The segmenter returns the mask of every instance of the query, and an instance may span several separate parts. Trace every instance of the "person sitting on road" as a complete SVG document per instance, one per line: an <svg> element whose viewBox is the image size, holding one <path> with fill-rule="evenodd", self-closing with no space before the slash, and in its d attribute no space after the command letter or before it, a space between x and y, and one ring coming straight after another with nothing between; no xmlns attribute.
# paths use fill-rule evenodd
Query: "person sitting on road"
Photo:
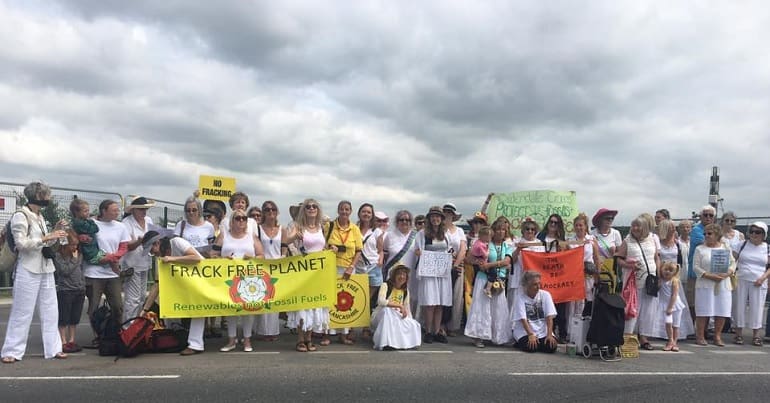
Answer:
<svg viewBox="0 0 770 403"><path fill-rule="evenodd" d="M411 315L407 286L409 277L409 268L403 265L398 265L390 273L389 279L380 286L377 300L378 304L372 315L372 323L374 348L378 350L387 349L411 349L421 345L421 329L419 324Z"/></svg>
<svg viewBox="0 0 770 403"><path fill-rule="evenodd" d="M513 320L513 334L516 341L516 346L526 352L539 352L554 353L557 348L557 341L554 335L554 319L557 315L556 308L551 295L548 291L541 290L541 274L534 271L524 271L521 284L525 291L519 293L514 305Z"/></svg>

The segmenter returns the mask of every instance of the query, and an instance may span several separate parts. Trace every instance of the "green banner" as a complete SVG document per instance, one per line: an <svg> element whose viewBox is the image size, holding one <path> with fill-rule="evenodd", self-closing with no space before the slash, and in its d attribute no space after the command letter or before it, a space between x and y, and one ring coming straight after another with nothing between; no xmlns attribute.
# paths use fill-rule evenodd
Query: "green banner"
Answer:
<svg viewBox="0 0 770 403"><path fill-rule="evenodd" d="M493 195L487 210L490 224L501 215L511 220L513 234L519 237L521 224L525 217L530 217L537 222L541 229L551 214L559 214L564 221L566 233L573 233L573 220L578 214L576 191L569 191L539 190L535 191L523 191L508 193L497 193Z"/></svg>

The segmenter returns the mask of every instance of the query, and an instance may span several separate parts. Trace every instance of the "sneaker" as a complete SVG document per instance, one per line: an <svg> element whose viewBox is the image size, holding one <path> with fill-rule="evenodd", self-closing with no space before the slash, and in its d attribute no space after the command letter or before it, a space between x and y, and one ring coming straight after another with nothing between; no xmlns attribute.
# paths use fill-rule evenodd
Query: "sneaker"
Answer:
<svg viewBox="0 0 770 403"><path fill-rule="evenodd" d="M440 333L435 335L435 341L439 343L446 344L448 343L448 340L446 336Z"/></svg>
<svg viewBox="0 0 770 403"><path fill-rule="evenodd" d="M423 338L423 342L427 344L432 344L434 340L434 335L431 333L426 333Z"/></svg>

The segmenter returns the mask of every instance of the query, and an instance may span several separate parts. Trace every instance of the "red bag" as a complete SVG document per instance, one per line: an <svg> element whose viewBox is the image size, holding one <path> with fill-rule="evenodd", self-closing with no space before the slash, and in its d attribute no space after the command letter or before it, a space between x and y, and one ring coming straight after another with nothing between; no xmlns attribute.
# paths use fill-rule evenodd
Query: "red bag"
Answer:
<svg viewBox="0 0 770 403"><path fill-rule="evenodd" d="M128 357L135 356L145 351L150 345L150 339L154 326L154 322L146 317L135 317L124 322L120 331L120 337L119 356Z"/></svg>
<svg viewBox="0 0 770 403"><path fill-rule="evenodd" d="M638 316L638 298L636 284L636 278L635 273L631 272L628 279L626 280L621 293L621 296L626 303L625 310L625 319L627 320Z"/></svg>

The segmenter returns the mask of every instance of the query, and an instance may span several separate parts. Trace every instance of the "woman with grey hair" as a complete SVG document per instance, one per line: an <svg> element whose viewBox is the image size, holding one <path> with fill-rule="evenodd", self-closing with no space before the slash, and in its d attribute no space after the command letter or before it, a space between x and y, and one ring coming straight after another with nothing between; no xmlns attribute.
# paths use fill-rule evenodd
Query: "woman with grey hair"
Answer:
<svg viewBox="0 0 770 403"><path fill-rule="evenodd" d="M521 280L522 292L517 293L517 298L514 304L513 319L513 334L517 347L526 352L539 352L554 353L557 348L557 341L553 331L555 318L557 314L555 305L549 292L541 289L541 273L534 271L524 271Z"/></svg>
<svg viewBox="0 0 770 403"><path fill-rule="evenodd" d="M388 279L390 269L400 264L405 266L414 272L416 268L415 243L417 231L412 228L412 214L406 210L401 210L396 213L395 218L395 225L391 225L389 229L383 237L383 259L382 263L383 273L383 278ZM411 315L416 316L416 309L418 306L418 276L414 273L408 278L408 291L409 305L412 310Z"/></svg>
<svg viewBox="0 0 770 403"><path fill-rule="evenodd" d="M151 258L142 246L142 238L153 224L152 219L147 216L148 209L154 205L154 201L149 201L144 197L137 197L124 209L128 215L121 221L129 233L131 240L128 244L128 250L121 259L121 276L123 280L123 321L138 316L147 291L148 272L152 265Z"/></svg>
<svg viewBox="0 0 770 403"><path fill-rule="evenodd" d="M624 286L629 283L632 277L635 282L635 291L637 295L638 305L637 316L626 319L624 334L631 335L638 331L641 348L648 351L654 349L647 338L654 335L654 326L658 303L657 296L651 296L645 293L645 283L648 275L657 276L660 259L656 243L651 231L650 220L641 215L631 222L630 232L616 252L616 256L620 258L619 264L622 269L622 279Z"/></svg>
<svg viewBox="0 0 770 403"><path fill-rule="evenodd" d="M189 242L194 247L200 251L213 243L215 236L215 230L214 225L203 218L203 211L200 200L192 196L186 199L184 207L184 212L185 218L175 226L174 234L183 238Z"/></svg>
<svg viewBox="0 0 770 403"><path fill-rule="evenodd" d="M9 236L13 236L18 256L14 273L13 300L2 350L2 363L10 364L22 359L25 353L28 336L34 310L38 305L45 359L63 359L68 357L63 351L62 339L58 330L58 308L54 275L53 252L50 247L59 239L67 236L66 231L58 230L49 233L41 210L49 205L51 194L50 187L40 182L32 182L23 189L28 203L12 215Z"/></svg>
<svg viewBox="0 0 770 403"><path fill-rule="evenodd" d="M737 250L745 240L744 234L739 231L735 230L737 218L736 214L730 210L722 214L720 221L722 233L722 241L727 244L733 250Z"/></svg>

